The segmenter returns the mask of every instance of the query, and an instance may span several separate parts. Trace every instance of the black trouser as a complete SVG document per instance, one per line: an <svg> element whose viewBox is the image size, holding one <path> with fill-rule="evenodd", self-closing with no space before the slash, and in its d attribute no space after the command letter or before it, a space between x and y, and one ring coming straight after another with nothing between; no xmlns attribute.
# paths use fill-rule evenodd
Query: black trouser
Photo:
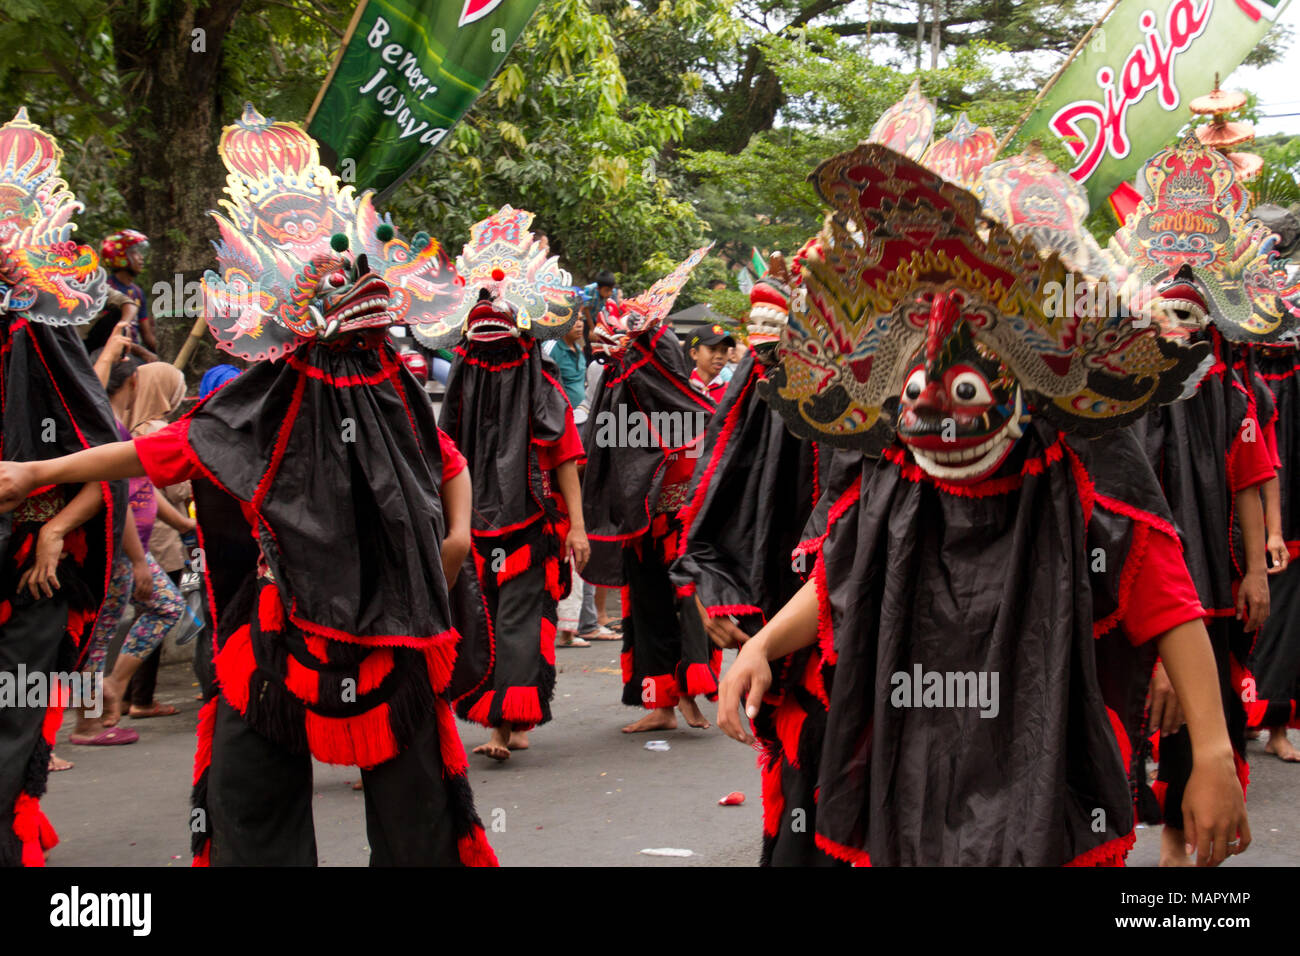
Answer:
<svg viewBox="0 0 1300 956"><path fill-rule="evenodd" d="M128 685L125 696L125 704L129 707L133 706L147 709L153 704L158 674L164 644L160 644L145 659L135 673ZM179 588L184 569L166 572L173 583Z"/></svg>
<svg viewBox="0 0 1300 956"><path fill-rule="evenodd" d="M22 848L13 832L14 804L21 792L38 797L44 793L49 750L41 733L47 708L39 706L27 706L23 700L19 706L0 707L0 865L19 865ZM66 639L68 604L63 592L55 591L54 596L32 602L9 596L14 605L10 617L0 629L0 671L15 675L9 679L16 681L19 664L25 665L27 674L50 674L58 669L61 646Z"/></svg>
<svg viewBox="0 0 1300 956"><path fill-rule="evenodd" d="M210 862L212 866L315 866L317 857L312 808L312 762L310 756L294 754L249 727L234 709L223 700L218 701L208 780L207 803L212 835ZM361 771L371 866L443 866L460 864L440 754L436 722L432 711L413 743L398 756L373 769Z"/></svg>

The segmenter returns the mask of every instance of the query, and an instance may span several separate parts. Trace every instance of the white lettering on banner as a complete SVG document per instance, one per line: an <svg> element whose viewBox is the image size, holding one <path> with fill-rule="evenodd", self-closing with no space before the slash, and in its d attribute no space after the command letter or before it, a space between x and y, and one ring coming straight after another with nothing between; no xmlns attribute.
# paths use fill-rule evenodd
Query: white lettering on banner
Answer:
<svg viewBox="0 0 1300 956"><path fill-rule="evenodd" d="M1049 122L1049 129L1063 140L1077 162L1069 174L1079 182L1086 181L1097 169L1108 153L1118 160L1128 156L1131 147L1127 132L1127 111L1154 89L1163 110L1176 110L1182 100L1173 74L1177 59L1207 27L1216 0L1176 0L1167 11L1163 33L1158 28L1155 11L1145 9L1139 17L1139 27L1144 35L1143 42L1136 43L1118 71L1107 65L1098 70L1096 80L1101 93L1101 102L1081 99L1068 104L1056 112ZM1091 132L1085 131L1083 125L1092 125Z"/></svg>

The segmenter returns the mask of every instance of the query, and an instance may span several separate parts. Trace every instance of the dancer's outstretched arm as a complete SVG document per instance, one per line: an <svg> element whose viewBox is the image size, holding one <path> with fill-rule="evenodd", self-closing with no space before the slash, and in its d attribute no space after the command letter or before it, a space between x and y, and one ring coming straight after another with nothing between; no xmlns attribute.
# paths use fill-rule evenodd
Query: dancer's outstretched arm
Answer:
<svg viewBox="0 0 1300 956"><path fill-rule="evenodd" d="M769 663L814 643L817 639L818 601L815 582L810 579L772 618L757 634L746 642L723 678L719 689L718 722L723 732L743 743L750 744L754 741L738 712L743 697L747 716L751 719L757 715L762 696L769 689L772 679Z"/></svg>
<svg viewBox="0 0 1300 956"><path fill-rule="evenodd" d="M53 484L77 484L143 476L145 472L131 440L102 445L57 458L31 462L0 462L0 514L14 510L33 489Z"/></svg>
<svg viewBox="0 0 1300 956"><path fill-rule="evenodd" d="M1159 653L1185 716L1193 754L1193 769L1185 790L1183 805L1186 842L1196 847L1198 866L1218 865L1229 855L1243 852L1252 840L1223 711L1217 666L1204 623L1196 618L1157 637Z"/></svg>
<svg viewBox="0 0 1300 956"><path fill-rule="evenodd" d="M577 466L574 460L563 462L556 470L556 482L567 507L570 523L570 529L565 541L565 558L573 560L577 570L582 572L590 556L590 547L585 528Z"/></svg>

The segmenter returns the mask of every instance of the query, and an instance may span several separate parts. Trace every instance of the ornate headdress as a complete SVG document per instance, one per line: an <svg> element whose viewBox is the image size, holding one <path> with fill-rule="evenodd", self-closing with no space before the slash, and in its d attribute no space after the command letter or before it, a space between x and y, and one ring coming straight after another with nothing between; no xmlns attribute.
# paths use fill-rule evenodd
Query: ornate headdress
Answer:
<svg viewBox="0 0 1300 956"><path fill-rule="evenodd" d="M29 121L25 108L20 108L13 119L0 128L0 311L22 313L33 320L52 325L86 324L102 309L106 295L106 276L93 249L72 241L72 215L84 209L59 174L63 151L47 133Z"/></svg>
<svg viewBox="0 0 1300 956"><path fill-rule="evenodd" d="M694 269L711 249L713 242L695 250L669 273L654 283L649 289L632 299L620 303L611 301L601 312L592 331L592 347L594 352L605 355L617 353L625 348L631 337L655 329L669 313L675 301Z"/></svg>
<svg viewBox="0 0 1300 956"><path fill-rule="evenodd" d="M867 142L882 145L913 160L919 160L930 146L936 115L935 107L920 91L919 80L914 80L904 98L885 111L878 119L867 138Z"/></svg>
<svg viewBox="0 0 1300 956"><path fill-rule="evenodd" d="M1269 343L1296 337L1300 315L1300 282L1288 277L1287 263L1274 252L1276 237L1265 225L1247 215L1248 195L1236 181L1232 160L1189 135L1179 145L1162 150L1146 163L1140 175L1147 196L1113 239L1108 252L1130 264L1134 299L1194 327L1211 321L1228 340Z"/></svg>
<svg viewBox="0 0 1300 956"><path fill-rule="evenodd" d="M987 127L976 127L963 112L953 127L944 137L934 142L925 153L920 162L947 180L966 189L971 189L978 180L982 169L992 161L997 151L997 138L993 130Z"/></svg>
<svg viewBox="0 0 1300 956"><path fill-rule="evenodd" d="M1085 188L1075 180L1061 173L1058 167L1035 150L985 165L971 192L982 201L983 212L1003 225L1018 239L1031 238L1039 251L1056 253L1068 268L1095 278L1118 279L1113 264L1104 257L1099 245L1084 226L1090 207Z"/></svg>
<svg viewBox="0 0 1300 956"><path fill-rule="evenodd" d="M492 338L525 333L541 340L562 337L576 319L576 306L570 273L558 266L558 257L550 256L547 238L528 231L535 214L506 205L493 215L472 226L470 237L455 265L464 284L465 298L412 327L416 338L430 348L445 348L455 343L464 331L472 340L479 338L481 333Z"/></svg>
<svg viewBox="0 0 1300 956"><path fill-rule="evenodd" d="M882 146L865 144L822 163L811 177L820 196L833 207L818 238L798 258L804 286L793 297L790 321L782 342L782 365L761 389L796 434L873 454L884 450L898 429L921 465L937 475L960 474L1006 452L1019 433L1026 406L1058 428L1090 436L1131 422L1154 404L1176 400L1201 373L1208 346L1165 339L1154 325L1072 295L1089 281L1066 270L1056 254L1041 256L1031 240L1017 240L1002 224L981 219L978 199L931 171ZM903 397L926 403L942 388L957 428L939 451L937 422L918 416L896 423L892 412Z"/></svg>
<svg viewBox="0 0 1300 956"><path fill-rule="evenodd" d="M221 349L249 360L276 359L306 340L398 323L417 324L461 301L464 292L438 242L419 232L409 243L398 237L387 216L382 221L374 209L370 190L358 197L319 161L318 145L298 124L265 119L248 103L240 120L224 129L217 148L228 170L225 198L220 203L229 216L213 211L222 237L216 244L218 271L207 271L203 281L209 325Z"/></svg>

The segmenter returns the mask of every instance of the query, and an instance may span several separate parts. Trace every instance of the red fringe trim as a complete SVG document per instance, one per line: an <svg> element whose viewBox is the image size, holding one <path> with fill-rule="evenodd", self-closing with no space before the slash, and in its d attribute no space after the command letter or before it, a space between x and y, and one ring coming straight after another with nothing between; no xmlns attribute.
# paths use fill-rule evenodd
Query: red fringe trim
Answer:
<svg viewBox="0 0 1300 956"><path fill-rule="evenodd" d="M694 596L697 590L695 582L692 581L677 587L675 593L676 598L680 599Z"/></svg>
<svg viewBox="0 0 1300 956"><path fill-rule="evenodd" d="M191 867L210 867L210 861L211 841L210 839L205 843L201 853L193 857Z"/></svg>
<svg viewBox="0 0 1300 956"><path fill-rule="evenodd" d="M319 702L319 680L316 672L305 667L291 655L287 659L287 665L285 679L285 687L293 695L304 702L313 704Z"/></svg>
<svg viewBox="0 0 1300 956"><path fill-rule="evenodd" d="M864 851L842 845L830 840L821 834L815 833L815 845L829 856L852 864L856 866L871 866L869 854Z"/></svg>
<svg viewBox="0 0 1300 956"><path fill-rule="evenodd" d="M227 640L215 660L215 668L222 695L232 707L242 715L247 709L250 691L250 679L256 667L248 624L242 625Z"/></svg>
<svg viewBox="0 0 1300 956"><path fill-rule="evenodd" d="M449 778L466 775L468 768L467 756L460 738L452 707L444 700L439 698L435 700L435 715L444 775Z"/></svg>
<svg viewBox="0 0 1300 956"><path fill-rule="evenodd" d="M1125 728L1119 717L1113 709L1107 707L1106 712L1118 745L1126 777L1132 765L1132 747Z"/></svg>
<svg viewBox="0 0 1300 956"><path fill-rule="evenodd" d="M521 366L527 362L532 345L531 338L526 339L522 336L515 340L522 350L518 358L497 364L486 361L476 356L473 351L462 346L457 346L453 350L456 354L461 356L465 363L486 369L490 371L500 371Z"/></svg>
<svg viewBox="0 0 1300 956"><path fill-rule="evenodd" d="M65 706L70 695L68 689L64 687L57 688L58 700L47 707L42 724L42 737L52 748L55 743L56 736L61 725Z"/></svg>
<svg viewBox="0 0 1300 956"><path fill-rule="evenodd" d="M718 690L717 680L715 675L708 665L699 663L687 664L685 676L685 688L681 696L714 695Z"/></svg>
<svg viewBox="0 0 1300 956"><path fill-rule="evenodd" d="M775 729L787 762L794 768L799 768L799 743L803 725L807 716L803 708L790 696L786 696L776 709L774 715Z"/></svg>
<svg viewBox="0 0 1300 956"><path fill-rule="evenodd" d="M356 387L380 384L390 378L390 374L387 369L367 376L335 376L321 369L311 365L298 358L296 352L286 355L287 364L308 377L322 381L332 386Z"/></svg>
<svg viewBox="0 0 1300 956"><path fill-rule="evenodd" d="M59 842L57 834L40 807L39 800L25 793L20 792L15 801L13 808L14 817L12 829L22 846L21 860L24 867L45 867L45 851L53 848Z"/></svg>
<svg viewBox="0 0 1300 956"><path fill-rule="evenodd" d="M686 552L692 526L701 509L711 486L712 477L718 466L732 437L745 403L745 397L753 389L755 381L759 378L757 363L751 369L750 375L729 411L714 443L710 457L700 480L696 485L695 494L682 513L682 528L680 536L680 549L682 553Z"/></svg>
<svg viewBox="0 0 1300 956"><path fill-rule="evenodd" d="M196 731L197 744L196 749L192 786L197 785L202 775L209 767L211 763L213 738L215 727L217 704L217 699L213 698L201 706Z"/></svg>
<svg viewBox="0 0 1300 956"><path fill-rule="evenodd" d="M1132 526L1132 536L1129 549L1126 555L1119 582L1117 608L1110 614L1093 624L1093 637L1100 638L1126 617L1132 590L1143 566L1148 545L1150 529L1145 523L1135 522Z"/></svg>
<svg viewBox="0 0 1300 956"><path fill-rule="evenodd" d="M505 689L501 712L502 720L517 725L535 725L541 722L543 716L537 687L528 686L513 686Z"/></svg>
<svg viewBox="0 0 1300 956"><path fill-rule="evenodd" d="M424 654L431 688L437 694L441 694L449 684L458 655L460 635L453 630L424 649Z"/></svg>
<svg viewBox="0 0 1300 956"><path fill-rule="evenodd" d="M633 672L633 656L631 651L625 651L620 654L620 661L622 676L622 681L625 685L632 680Z"/></svg>
<svg viewBox="0 0 1300 956"><path fill-rule="evenodd" d="M671 673L644 677L641 688L641 697L643 705L646 709L659 709L676 707L680 699L680 692L675 678ZM646 681L650 682L651 692L649 701L646 700Z"/></svg>
<svg viewBox="0 0 1300 956"><path fill-rule="evenodd" d="M733 615L738 617L756 614L763 618L763 623L767 622L760 607L752 605L716 605L706 607L707 614L712 618L728 615Z"/></svg>
<svg viewBox="0 0 1300 956"><path fill-rule="evenodd" d="M282 631L284 623L284 611L278 590L275 586L268 584L262 587L259 594L258 611L259 626L262 632L271 633Z"/></svg>
<svg viewBox="0 0 1300 956"><path fill-rule="evenodd" d="M300 630L345 643L360 644L375 647L404 647L421 650L429 644L454 631L449 630L429 635L356 635L327 626L309 621L298 615L296 597L288 617Z"/></svg>
<svg viewBox="0 0 1300 956"><path fill-rule="evenodd" d="M506 557L502 567L496 574L498 586L524 573L531 565L531 548L529 544L524 544L511 554Z"/></svg>
<svg viewBox="0 0 1300 956"><path fill-rule="evenodd" d="M489 690L470 708L466 715L466 719L484 726L491 726L489 719L489 712L492 706L495 691Z"/></svg>
<svg viewBox="0 0 1300 956"><path fill-rule="evenodd" d="M382 703L361 714L344 718L327 718L307 709L305 725L309 749L315 758L325 763L359 767L367 770L395 757L400 749L392 731L388 703Z"/></svg>
<svg viewBox="0 0 1300 956"><path fill-rule="evenodd" d="M540 651L543 658L550 666L555 666L555 644L556 624L547 618L542 618L540 632Z"/></svg>
<svg viewBox="0 0 1300 956"><path fill-rule="evenodd" d="M367 694L375 690L392 671L394 666L393 653L391 649L381 648L369 653L359 666L357 692L359 696Z"/></svg>
<svg viewBox="0 0 1300 956"><path fill-rule="evenodd" d="M814 646L809 656L802 683L805 688L816 696L828 710L830 705L822 671L822 659L819 649Z"/></svg>
<svg viewBox="0 0 1300 956"><path fill-rule="evenodd" d="M287 445L301 408L307 378L299 378L295 385L289 408L278 432L271 459L266 470L252 496L251 505L260 515L262 503L278 470L287 449Z"/></svg>
<svg viewBox="0 0 1300 956"><path fill-rule="evenodd" d="M64 549L78 565L84 565L88 554L88 546L83 526L75 529L64 537Z"/></svg>
<svg viewBox="0 0 1300 956"><path fill-rule="evenodd" d="M1087 851L1063 865L1067 867L1123 866L1125 859L1135 842L1135 833L1131 832L1129 834L1107 841Z"/></svg>
<svg viewBox="0 0 1300 956"><path fill-rule="evenodd" d="M474 867L495 867L500 866L498 860L487 839L482 826L475 825L470 833L458 840L458 854L463 865Z"/></svg>
<svg viewBox="0 0 1300 956"><path fill-rule="evenodd" d="M833 667L838 660L834 645L834 634L831 616L828 587L823 553L819 550L813 574L818 602L818 646L825 664Z"/></svg>
<svg viewBox="0 0 1300 956"><path fill-rule="evenodd" d="M328 641L324 638L317 635L307 634L303 634L305 645L310 654L322 663L328 663Z"/></svg>

